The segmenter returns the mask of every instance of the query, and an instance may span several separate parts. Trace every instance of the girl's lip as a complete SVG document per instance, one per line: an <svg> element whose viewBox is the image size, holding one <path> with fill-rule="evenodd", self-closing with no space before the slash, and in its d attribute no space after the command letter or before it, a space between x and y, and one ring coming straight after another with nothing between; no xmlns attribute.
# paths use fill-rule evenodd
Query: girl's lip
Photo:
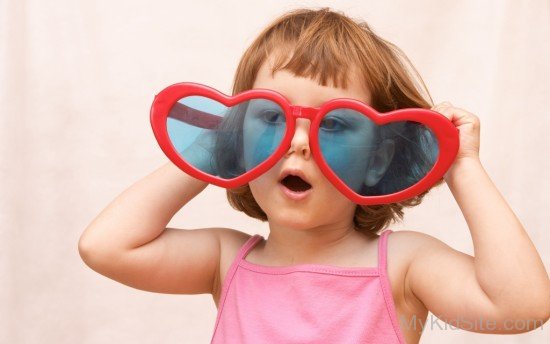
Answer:
<svg viewBox="0 0 550 344"><path fill-rule="evenodd" d="M283 184L279 182L279 186L284 195L293 200L301 200L308 196L312 191L312 188L309 189L301 192L296 192L289 189Z"/></svg>

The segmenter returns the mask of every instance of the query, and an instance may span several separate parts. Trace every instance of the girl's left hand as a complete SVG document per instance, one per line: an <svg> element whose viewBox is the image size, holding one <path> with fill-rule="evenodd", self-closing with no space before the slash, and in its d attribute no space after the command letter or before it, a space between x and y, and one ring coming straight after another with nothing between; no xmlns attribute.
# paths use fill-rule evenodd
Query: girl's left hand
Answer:
<svg viewBox="0 0 550 344"><path fill-rule="evenodd" d="M459 149L457 155L453 164L444 176L445 181L448 181L450 175L452 175L459 161L466 159L472 159L479 160L480 138L480 119L475 115L460 108L454 107L450 102L446 101L433 106L431 110L438 112L447 117L459 130Z"/></svg>

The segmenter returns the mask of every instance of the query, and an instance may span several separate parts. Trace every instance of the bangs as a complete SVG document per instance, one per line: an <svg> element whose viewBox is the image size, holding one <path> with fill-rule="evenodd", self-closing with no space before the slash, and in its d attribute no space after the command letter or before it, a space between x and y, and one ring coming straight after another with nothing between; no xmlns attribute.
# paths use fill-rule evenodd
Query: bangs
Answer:
<svg viewBox="0 0 550 344"><path fill-rule="evenodd" d="M357 36L352 34L352 29L340 18L336 19L317 17L305 26L303 21L297 20L282 23L278 26L274 26L268 34L264 43L264 59L273 58L272 76L277 70L286 70L292 72L295 76L309 78L316 81L323 86L329 85L334 87L347 89L349 78L355 75L367 76L371 73L364 69L365 63L356 52L363 50L359 44ZM362 82L368 87L366 79Z"/></svg>

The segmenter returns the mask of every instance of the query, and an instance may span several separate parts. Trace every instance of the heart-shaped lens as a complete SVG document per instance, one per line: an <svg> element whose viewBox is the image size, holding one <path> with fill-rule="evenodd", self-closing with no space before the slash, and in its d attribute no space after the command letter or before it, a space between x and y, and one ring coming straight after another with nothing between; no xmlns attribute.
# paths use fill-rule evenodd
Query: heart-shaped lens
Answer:
<svg viewBox="0 0 550 344"><path fill-rule="evenodd" d="M353 109L339 108L327 112L320 121L318 132L318 140L322 157L329 167L345 185L361 196L383 196L402 191L417 183L428 174L434 165L439 154L439 146L435 135L426 125L413 121L396 121L381 125L377 124L364 114Z"/></svg>
<svg viewBox="0 0 550 344"><path fill-rule="evenodd" d="M179 156L189 164L205 173L225 179L232 179L238 177L251 170L269 158L280 145L286 130L286 120L284 112L276 102L266 99L250 99L239 103L233 106L227 106L209 97L193 95L184 97L178 100L170 110L167 120L167 128L169 139Z"/></svg>

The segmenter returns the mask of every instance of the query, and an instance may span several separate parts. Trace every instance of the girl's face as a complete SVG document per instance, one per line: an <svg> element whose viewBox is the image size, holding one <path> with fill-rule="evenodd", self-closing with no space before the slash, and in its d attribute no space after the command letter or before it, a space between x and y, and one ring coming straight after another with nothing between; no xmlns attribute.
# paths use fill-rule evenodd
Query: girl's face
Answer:
<svg viewBox="0 0 550 344"><path fill-rule="evenodd" d="M356 205L337 190L326 178L320 170L314 160L309 145L309 134L310 120L299 117L296 121L296 130L291 142L291 147L285 156L278 161L271 169L249 183L254 198L268 217L270 224L276 223L281 226L296 228L307 228L352 221ZM352 98L370 104L370 93L354 78L348 82L348 89L323 86L311 79L294 76L291 72L280 70L271 76L271 61L267 60L261 67L252 88L265 88L274 90L282 94L294 105L318 107L323 103L334 98ZM312 187L308 195L304 199L296 200L287 197L281 187L279 181L283 170L289 168L301 170ZM351 153L351 157L357 159L359 155ZM346 175L341 175L339 171L336 171L343 180ZM360 137L367 138L373 136L366 134ZM245 157L247 149L245 136ZM358 165L368 166L367 162ZM350 175L362 175L356 173Z"/></svg>

